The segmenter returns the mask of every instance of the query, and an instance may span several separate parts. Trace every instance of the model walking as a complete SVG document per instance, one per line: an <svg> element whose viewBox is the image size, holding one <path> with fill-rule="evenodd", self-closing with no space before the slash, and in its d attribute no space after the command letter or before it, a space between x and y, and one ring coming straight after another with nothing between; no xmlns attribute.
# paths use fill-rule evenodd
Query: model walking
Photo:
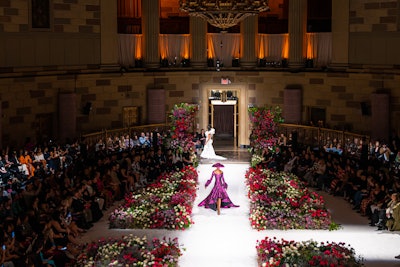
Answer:
<svg viewBox="0 0 400 267"><path fill-rule="evenodd" d="M226 191L228 186L224 179L223 171L220 168L225 166L220 163L215 163L212 167L216 168L212 173L211 178L206 182L205 187L207 187L211 182L214 177L215 179L215 183L213 188L208 196L202 201L197 205L206 207L204 208L209 208L215 210L220 216L220 209L223 208L240 207L237 205L233 204L228 195Z"/></svg>
<svg viewBox="0 0 400 267"><path fill-rule="evenodd" d="M200 156L203 158L210 159L227 160L224 157L216 155L213 146L213 137L215 133L215 129L208 125L208 129L205 133L206 138L203 150Z"/></svg>

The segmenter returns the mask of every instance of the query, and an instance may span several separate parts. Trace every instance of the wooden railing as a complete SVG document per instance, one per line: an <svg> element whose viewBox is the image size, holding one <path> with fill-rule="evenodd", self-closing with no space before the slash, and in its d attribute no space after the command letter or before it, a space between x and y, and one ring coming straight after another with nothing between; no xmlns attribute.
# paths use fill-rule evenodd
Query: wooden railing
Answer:
<svg viewBox="0 0 400 267"><path fill-rule="evenodd" d="M90 146L94 146L99 140L103 140L104 144L107 141L108 137L115 137L115 136L119 137L128 135L131 137L135 135L140 136L141 131L142 132L151 132L155 130L159 132L165 131L166 130L170 128L165 123L163 124L154 124L138 126L128 127L116 129L107 130L107 129L101 131L88 134L84 134L80 136L84 139L84 142Z"/></svg>
<svg viewBox="0 0 400 267"><path fill-rule="evenodd" d="M360 144L360 140L365 140L362 142L367 142L367 145L370 141L370 136L354 133L318 127L300 125L292 124L280 124L277 130L278 133L283 133L287 137L296 133L297 135L297 142L304 145L308 146L317 147L322 147L326 145L328 141L332 142L335 140L340 143L343 150L346 151L346 148L351 145L355 145Z"/></svg>
<svg viewBox="0 0 400 267"><path fill-rule="evenodd" d="M363 138L367 145L370 141L370 137L366 135L318 127L290 124L279 124L277 131L278 134L283 134L287 137L296 133L297 135L297 143L307 146L316 147L320 148L326 145L328 140L332 142L336 139L338 144L339 142L345 154L350 146L358 145ZM82 135L85 141L84 142L90 146L94 146L99 140L107 141L108 137L117 137L129 135L131 137L135 135L140 136L140 132L151 132L155 130L161 132L169 130L169 125L165 123L163 124L154 124L138 126L108 130Z"/></svg>

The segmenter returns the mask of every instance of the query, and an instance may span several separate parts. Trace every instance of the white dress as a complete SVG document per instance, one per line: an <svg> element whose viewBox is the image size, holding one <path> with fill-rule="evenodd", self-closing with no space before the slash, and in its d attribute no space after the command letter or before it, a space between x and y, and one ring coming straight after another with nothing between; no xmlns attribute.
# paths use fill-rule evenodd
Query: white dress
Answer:
<svg viewBox="0 0 400 267"><path fill-rule="evenodd" d="M211 131L206 131L205 134L206 138L207 136L206 142L204 146L203 150L200 156L201 157L207 159L211 159L226 160L226 158L221 156L216 155L212 143L213 145L213 140L212 138L215 133L215 129L213 128L209 130Z"/></svg>

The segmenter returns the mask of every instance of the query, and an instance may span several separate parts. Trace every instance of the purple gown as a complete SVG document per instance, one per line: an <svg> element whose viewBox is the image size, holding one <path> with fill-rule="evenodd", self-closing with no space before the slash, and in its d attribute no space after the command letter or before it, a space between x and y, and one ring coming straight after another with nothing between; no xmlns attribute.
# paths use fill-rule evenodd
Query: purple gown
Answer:
<svg viewBox="0 0 400 267"><path fill-rule="evenodd" d="M228 195L226 191L227 187L227 184L224 179L222 171L220 174L213 172L211 178L205 183L206 187L210 184L214 176L215 178L215 183L213 188L208 196L202 201L197 205L199 206L203 206L206 208L210 208L214 210L217 210L217 202L218 198L221 198L221 208L240 207L237 205L233 204Z"/></svg>

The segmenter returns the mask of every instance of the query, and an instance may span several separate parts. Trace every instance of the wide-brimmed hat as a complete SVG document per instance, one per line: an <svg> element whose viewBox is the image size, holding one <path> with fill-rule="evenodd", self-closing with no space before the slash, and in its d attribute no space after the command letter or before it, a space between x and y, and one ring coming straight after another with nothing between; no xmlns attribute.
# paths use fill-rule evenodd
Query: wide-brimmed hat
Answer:
<svg viewBox="0 0 400 267"><path fill-rule="evenodd" d="M225 166L220 163L216 163L211 166L213 167L223 167Z"/></svg>

